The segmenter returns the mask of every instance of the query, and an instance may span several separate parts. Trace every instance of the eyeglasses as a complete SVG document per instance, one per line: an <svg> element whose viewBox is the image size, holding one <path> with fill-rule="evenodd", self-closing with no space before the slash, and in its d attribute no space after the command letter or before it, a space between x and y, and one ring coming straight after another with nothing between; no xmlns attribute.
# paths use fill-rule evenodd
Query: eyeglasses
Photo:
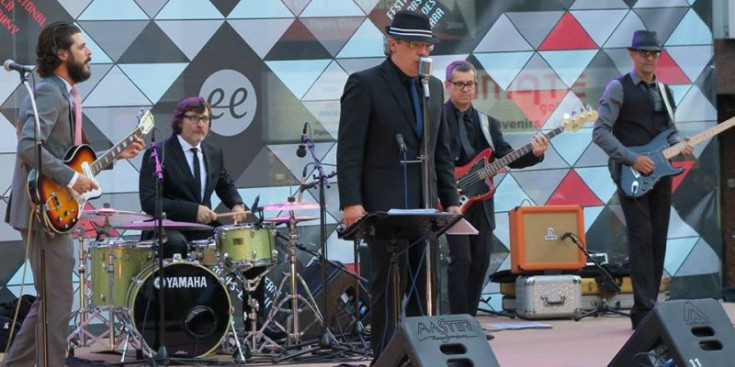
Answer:
<svg viewBox="0 0 735 367"><path fill-rule="evenodd" d="M466 88L470 90L474 89L477 85L478 84L474 81L470 81L466 82L452 82L453 87L460 90L464 90Z"/></svg>
<svg viewBox="0 0 735 367"><path fill-rule="evenodd" d="M182 116L186 118L195 123L202 123L209 124L211 119L207 116L203 116L199 117L200 116L186 115Z"/></svg>
<svg viewBox="0 0 735 367"><path fill-rule="evenodd" d="M408 45L409 48L413 50L420 49L426 49L429 51L433 51L434 47L434 45L430 43L426 42L422 42L410 41L410 42L398 40L398 43L402 43Z"/></svg>
<svg viewBox="0 0 735 367"><path fill-rule="evenodd" d="M638 50L637 50L636 51L641 57L646 58L646 59L652 57L653 59L657 59L661 56L661 51Z"/></svg>

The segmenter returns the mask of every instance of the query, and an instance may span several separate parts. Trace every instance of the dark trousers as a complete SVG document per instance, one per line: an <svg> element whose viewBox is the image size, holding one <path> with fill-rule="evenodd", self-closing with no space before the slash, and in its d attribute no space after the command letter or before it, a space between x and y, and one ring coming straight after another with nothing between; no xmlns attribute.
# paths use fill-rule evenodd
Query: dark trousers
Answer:
<svg viewBox="0 0 735 367"><path fill-rule="evenodd" d="M663 273L671 203L671 178L666 178L656 184L650 192L637 199L628 198L618 192L619 201L626 220L627 232L627 243L634 296L634 305L631 311L631 319L635 328L655 304Z"/></svg>
<svg viewBox="0 0 735 367"><path fill-rule="evenodd" d="M372 280L370 292L371 320L371 346L376 360L396 332L395 316L393 310L392 271L391 262L392 250L395 246L388 242L371 240L367 242L372 260ZM402 305L403 297L407 297L405 316L420 316L426 313L424 309L426 296L425 261L421 261L425 254L424 250L425 246L424 242L416 244L407 249L408 245L407 241L400 241L396 249L403 254L398 259L398 274L400 275L399 294L404 295L397 305ZM416 283L412 284L414 278Z"/></svg>
<svg viewBox="0 0 735 367"><path fill-rule="evenodd" d="M493 235L486 219L482 203L476 203L470 207L464 217L479 231L479 235L446 235L450 251L449 255L450 261L448 269L448 291L450 310L451 314L468 314L472 316L476 316L480 298L485 281L493 246Z"/></svg>

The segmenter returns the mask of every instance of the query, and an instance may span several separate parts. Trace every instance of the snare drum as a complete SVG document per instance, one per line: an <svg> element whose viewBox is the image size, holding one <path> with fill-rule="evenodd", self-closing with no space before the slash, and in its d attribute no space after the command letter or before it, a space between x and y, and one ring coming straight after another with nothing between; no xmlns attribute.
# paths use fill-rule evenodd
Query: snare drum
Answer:
<svg viewBox="0 0 735 367"><path fill-rule="evenodd" d="M173 357L197 357L213 352L226 334L230 321L231 302L228 291L215 273L203 266L187 262L174 262L164 265L166 287L164 291L165 311L163 319L159 320L159 273L157 264L152 265L144 270L139 276L134 277L133 282L128 294L128 305L132 311L134 325L148 345L155 350L159 348L156 337L160 320L165 326L166 342L169 354Z"/></svg>
<svg viewBox="0 0 735 367"><path fill-rule="evenodd" d="M272 224L264 224L261 226L256 226L250 223L245 224L229 225L216 228L215 232L217 246L220 256L228 258L234 267L243 270L263 266L269 266L274 263L273 254L275 231Z"/></svg>
<svg viewBox="0 0 735 367"><path fill-rule="evenodd" d="M205 239L207 240L198 240L189 242L189 257L192 262L197 262L202 265L209 266L217 266L219 257L216 244L213 240Z"/></svg>
<svg viewBox="0 0 735 367"><path fill-rule="evenodd" d="M149 242L123 241L117 241L112 243L102 244L90 247L92 285L91 290L91 307L97 307L113 305L123 307L126 303L126 297L132 278L154 262L154 250ZM112 293L113 300L109 299L110 295L110 271L113 280ZM112 261L110 264L110 256L112 256Z"/></svg>

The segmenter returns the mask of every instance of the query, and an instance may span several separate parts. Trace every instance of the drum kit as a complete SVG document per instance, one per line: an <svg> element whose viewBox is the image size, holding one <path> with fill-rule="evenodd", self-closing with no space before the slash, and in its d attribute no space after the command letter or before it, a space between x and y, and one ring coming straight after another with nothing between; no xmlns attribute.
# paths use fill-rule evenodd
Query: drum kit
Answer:
<svg viewBox="0 0 735 367"><path fill-rule="evenodd" d="M154 357L161 322L165 331L165 342L170 357L196 358L227 348L237 362L244 362L254 353L281 351L301 343L298 313L308 308L321 323L321 314L304 281L296 271L297 222L318 219L310 216L296 216L295 211L319 209L319 204L291 202L263 205L262 211L288 212L287 216L271 217L251 223L228 225L215 228L202 224L162 220L162 227L167 230L188 231L213 230L214 235L209 239L190 242L187 258L178 256L164 261L164 287L165 310L162 316L159 311L159 289L161 284L157 256L158 247L154 241L128 241L115 236L120 230L152 230L158 223L145 214L106 208L83 211L82 223L88 222L95 231L96 237L85 242L84 225L77 230L79 246L80 307L72 313L75 328L68 338L71 355L76 347L100 344L121 353L123 363L129 348L135 349L138 359ZM275 247L276 225L288 225L288 255L289 271L284 273L266 319L260 326L257 321L260 302L252 295L265 275L278 264L278 252ZM265 331L274 327L285 333L285 348L269 337ZM243 315L241 304L231 298L234 283L243 291L243 302L248 308L248 313ZM106 330L94 333L89 330L93 324L101 324ZM290 314L284 323L276 317L279 312ZM297 281L306 295L299 295Z"/></svg>

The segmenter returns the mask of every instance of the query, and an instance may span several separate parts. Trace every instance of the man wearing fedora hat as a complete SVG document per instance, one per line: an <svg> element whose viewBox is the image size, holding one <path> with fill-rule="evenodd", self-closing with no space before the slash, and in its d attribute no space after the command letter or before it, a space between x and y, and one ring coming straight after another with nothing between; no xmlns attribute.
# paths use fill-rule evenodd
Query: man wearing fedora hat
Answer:
<svg viewBox="0 0 735 367"><path fill-rule="evenodd" d="M341 111L338 138L337 162L339 174L340 207L344 210L344 224L351 225L368 212L385 211L395 208L422 208L422 177L420 164L401 164L402 156L414 160L420 153L423 134L429 134L429 155L433 179L431 183L432 203L439 201L449 211L460 213L453 169L453 162L448 141L448 131L443 108L443 90L441 81L432 76L429 81L428 121L424 125L422 113L423 92L418 79L419 58L428 56L439 39L433 35L428 18L424 15L408 11L401 11L396 13L390 26L386 27L386 60L378 66L352 74L347 80L341 100ZM392 310L393 301L388 288L391 273L389 243L371 240L367 243L373 263L371 274L371 344L376 359L393 335L396 327ZM421 315L425 296L425 282L419 269L425 246L416 245L403 252L397 270L401 276L401 293L407 297L406 316Z"/></svg>
<svg viewBox="0 0 735 367"><path fill-rule="evenodd" d="M655 72L663 48L654 31L639 30L634 33L629 53L633 63L633 70L612 80L607 86L598 106L599 117L593 131L593 141L608 154L612 167L622 163L645 175L650 174L654 168L654 163L648 156L637 153L627 148L647 144L661 132L675 126L673 109L675 105L671 89L657 80ZM646 194L638 198L630 198L618 190L619 201L626 221L627 244L634 295L634 305L631 311L632 328L636 329L655 304L662 278L671 205L671 177L662 179ZM669 136L669 144L679 143L678 133ZM693 148L687 144L682 155L691 155ZM615 167L611 171L614 180L617 180Z"/></svg>

